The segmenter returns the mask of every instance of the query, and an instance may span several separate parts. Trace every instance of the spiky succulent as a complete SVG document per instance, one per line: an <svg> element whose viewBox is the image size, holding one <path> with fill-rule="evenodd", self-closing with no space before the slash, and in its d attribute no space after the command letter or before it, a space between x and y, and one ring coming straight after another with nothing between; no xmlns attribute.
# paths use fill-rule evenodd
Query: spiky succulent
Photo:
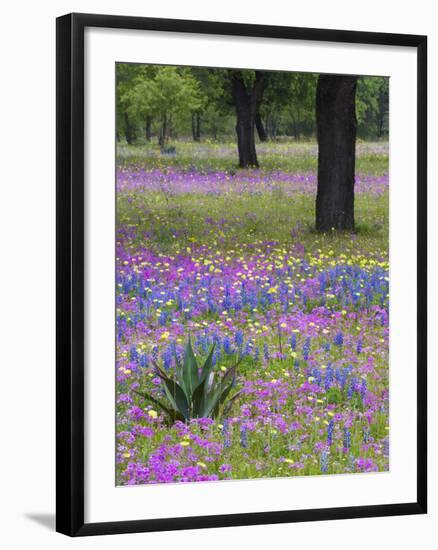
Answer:
<svg viewBox="0 0 438 550"><path fill-rule="evenodd" d="M215 344L212 345L202 368L199 367L189 338L186 345L182 364L175 353L175 379L171 377L154 361L157 374L161 380L161 386L168 401L166 405L145 391L136 391L140 396L156 405L167 414L171 421L180 420L185 422L195 418L203 418L207 417L216 418L230 409L232 403L241 392L238 392L229 398L235 380L238 362L227 370L220 378L213 369L213 355Z"/></svg>

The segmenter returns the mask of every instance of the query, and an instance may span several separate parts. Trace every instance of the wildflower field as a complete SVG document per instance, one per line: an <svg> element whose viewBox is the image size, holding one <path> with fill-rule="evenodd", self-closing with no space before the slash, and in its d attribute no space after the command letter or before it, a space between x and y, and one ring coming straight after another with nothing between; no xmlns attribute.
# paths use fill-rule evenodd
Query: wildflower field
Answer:
<svg viewBox="0 0 438 550"><path fill-rule="evenodd" d="M122 485L386 471L389 467L388 276L388 154L387 142L357 144L355 196L356 233L317 234L313 229L316 188L317 145L290 141L265 143L257 146L261 169L239 170L235 168L236 147L234 143L174 143L167 154L151 145L117 147L117 184L116 271L117 402L116 483ZM219 383L233 371L229 394L215 416L171 420L162 408L143 395L149 395L160 403L167 403L162 372L172 380L190 341L200 367L211 353L209 384Z"/></svg>

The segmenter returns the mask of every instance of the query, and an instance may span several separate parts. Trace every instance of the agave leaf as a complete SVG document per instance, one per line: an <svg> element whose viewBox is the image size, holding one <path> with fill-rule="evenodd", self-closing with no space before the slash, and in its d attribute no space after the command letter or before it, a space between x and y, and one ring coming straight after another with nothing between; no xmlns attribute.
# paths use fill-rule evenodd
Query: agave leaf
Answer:
<svg viewBox="0 0 438 550"><path fill-rule="evenodd" d="M212 390L205 396L204 394L204 400L203 407L202 416L207 417L211 415L211 414L216 408L218 404L222 390L222 385L217 386L212 388Z"/></svg>
<svg viewBox="0 0 438 550"><path fill-rule="evenodd" d="M214 416L216 416L219 414L219 410L220 406L224 403L230 392L233 386L234 378L233 379L227 386L224 382L222 382L220 395L214 410Z"/></svg>
<svg viewBox="0 0 438 550"><path fill-rule="evenodd" d="M190 337L185 349L183 367L183 376L184 384L186 391L187 395L190 399L193 392L199 383L198 368L197 362L193 352L193 349L191 343Z"/></svg>
<svg viewBox="0 0 438 550"><path fill-rule="evenodd" d="M223 389L220 396L219 403L220 405L224 403L230 392L233 386L233 382L230 383L230 384Z"/></svg>
<svg viewBox="0 0 438 550"><path fill-rule="evenodd" d="M213 368L213 365L212 360L215 347L216 343L213 343L208 356L204 363L202 370L200 382L202 382L207 379Z"/></svg>
<svg viewBox="0 0 438 550"><path fill-rule="evenodd" d="M143 391L144 392L139 392L135 390L131 390L135 393L144 399L149 401L153 403L163 410L167 415L173 419L180 419L184 420L184 418L177 410L173 410L167 407L157 399L148 393Z"/></svg>
<svg viewBox="0 0 438 550"><path fill-rule="evenodd" d="M223 414L226 415L230 411L233 404L236 399L242 394L242 390L240 390L229 399L226 405L223 410Z"/></svg>
<svg viewBox="0 0 438 550"><path fill-rule="evenodd" d="M185 419L189 419L189 403L187 399L186 395L184 391L177 382L173 380L163 373L160 368L158 375L164 383L164 388L167 396L171 403L175 404L175 408L183 415Z"/></svg>
<svg viewBox="0 0 438 550"><path fill-rule="evenodd" d="M194 418L199 418L203 416L204 402L205 387L207 383L207 379L205 379L196 387L192 395L192 414Z"/></svg>
<svg viewBox="0 0 438 550"><path fill-rule="evenodd" d="M187 389L185 386L183 375L183 367L175 351L174 350L175 369L177 380L178 382L185 392L188 398L188 394Z"/></svg>
<svg viewBox="0 0 438 550"><path fill-rule="evenodd" d="M228 384L231 380L231 383L234 382L236 374L236 365L230 367L225 373L222 379L222 385L224 386Z"/></svg>

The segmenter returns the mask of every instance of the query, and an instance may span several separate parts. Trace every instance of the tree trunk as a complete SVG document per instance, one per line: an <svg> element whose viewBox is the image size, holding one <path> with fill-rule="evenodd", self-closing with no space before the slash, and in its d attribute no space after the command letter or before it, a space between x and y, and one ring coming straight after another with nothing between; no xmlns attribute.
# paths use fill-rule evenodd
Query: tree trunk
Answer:
<svg viewBox="0 0 438 550"><path fill-rule="evenodd" d="M322 233L333 229L340 230L354 230L354 194L356 123L355 102L357 76L319 75L316 98L316 115L318 146L318 184L316 204L316 229Z"/></svg>
<svg viewBox="0 0 438 550"><path fill-rule="evenodd" d="M292 115L293 126L293 135L295 140L298 140L299 138L299 133L297 121L294 115Z"/></svg>
<svg viewBox="0 0 438 550"><path fill-rule="evenodd" d="M125 121L125 134L126 140L129 145L133 144L134 140L134 129L130 121L127 113L125 111L124 115Z"/></svg>
<svg viewBox="0 0 438 550"><path fill-rule="evenodd" d="M162 123L160 128L159 139L159 143L160 149L164 147L167 141L168 125L168 121L166 116L164 116L162 120Z"/></svg>
<svg viewBox="0 0 438 550"><path fill-rule="evenodd" d="M247 89L240 71L233 71L231 75L232 92L237 118L236 130L239 159L239 167L243 168L254 167L258 167L258 163L255 145L255 122L257 110L262 98L264 82L264 73L256 70L255 77L255 81L251 90Z"/></svg>
<svg viewBox="0 0 438 550"><path fill-rule="evenodd" d="M200 114L198 113L193 113L192 116L192 133L193 141L198 142L200 141Z"/></svg>
<svg viewBox="0 0 438 550"><path fill-rule="evenodd" d="M266 131L264 127L262 119L258 111L256 114L255 123L258 135L261 142L263 142L267 141L267 136Z"/></svg>
<svg viewBox="0 0 438 550"><path fill-rule="evenodd" d="M201 139L201 115L198 113L196 113L196 141L198 141L198 143Z"/></svg>
<svg viewBox="0 0 438 550"><path fill-rule="evenodd" d="M152 122L152 117L148 116L147 118L146 116L145 129L145 136L147 141L150 141L152 136L151 128Z"/></svg>

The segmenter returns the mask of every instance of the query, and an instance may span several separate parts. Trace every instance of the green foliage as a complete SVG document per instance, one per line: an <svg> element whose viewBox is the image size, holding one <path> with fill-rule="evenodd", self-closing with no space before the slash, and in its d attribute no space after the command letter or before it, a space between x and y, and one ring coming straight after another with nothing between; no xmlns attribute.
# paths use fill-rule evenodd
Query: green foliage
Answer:
<svg viewBox="0 0 438 550"><path fill-rule="evenodd" d="M356 98L356 113L358 124L358 136L363 138L376 137L381 138L388 135L389 99L389 79L386 77L361 77L358 82Z"/></svg>
<svg viewBox="0 0 438 550"><path fill-rule="evenodd" d="M237 364L233 365L220 378L213 368L213 354L215 345L213 344L203 365L200 370L194 354L190 339L186 346L182 365L175 353L175 369L176 379L171 378L158 364L154 363L158 375L161 380L161 386L167 399L168 403L164 404L145 391L136 392L145 399L151 401L167 414L171 421L180 420L185 422L195 418L216 417L230 409L231 404L241 392L237 392L230 400L228 397L235 383Z"/></svg>
<svg viewBox="0 0 438 550"><path fill-rule="evenodd" d="M201 92L199 84L193 77L189 69L166 66L148 66L119 64L118 69L118 111L123 113L129 120L138 127L148 119L154 122L162 147L166 142L171 131L175 131L181 123L192 113L200 109L206 100Z"/></svg>
<svg viewBox="0 0 438 550"><path fill-rule="evenodd" d="M235 114L231 93L230 77L233 69L164 66L118 63L117 68L117 126L119 141L125 137L128 143L140 142L147 126L148 140L150 132L157 137L162 148L169 139L179 136L195 137L192 126L192 118L196 113L204 138L209 137L215 140L227 137L235 138ZM280 137L291 136L296 139L315 137L315 97L318 74L308 73L272 72L265 72L265 87L259 111L268 138L276 140ZM365 139L386 137L388 133L389 91L389 79L384 77L361 77L358 82L356 105L358 124L358 137ZM248 87L252 86L255 70L242 70L243 79Z"/></svg>

